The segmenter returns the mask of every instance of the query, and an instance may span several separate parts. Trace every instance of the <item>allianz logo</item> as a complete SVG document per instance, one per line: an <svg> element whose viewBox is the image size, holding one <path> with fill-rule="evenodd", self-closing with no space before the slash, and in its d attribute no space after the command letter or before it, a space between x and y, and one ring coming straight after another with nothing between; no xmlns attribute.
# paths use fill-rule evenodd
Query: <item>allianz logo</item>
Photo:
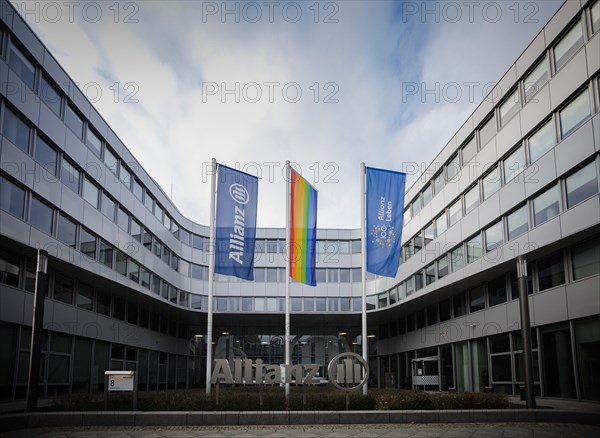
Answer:
<svg viewBox="0 0 600 438"><path fill-rule="evenodd" d="M229 193L232 199L237 203L245 205L249 202L249 194L247 190L243 185L237 183L233 183L229 188Z"/></svg>
<svg viewBox="0 0 600 438"><path fill-rule="evenodd" d="M264 364L261 359L234 359L233 364L233 371L227 359L215 359L215 366L211 375L211 384L221 383L226 384L282 384L286 382L305 385L312 385L330 382L339 389L350 391L361 387L368 381L368 366L362 357L355 353L341 353L332 359L328 364L328 370L329 380L324 379L318 375L321 365L317 364L298 364L294 365L272 364Z"/></svg>

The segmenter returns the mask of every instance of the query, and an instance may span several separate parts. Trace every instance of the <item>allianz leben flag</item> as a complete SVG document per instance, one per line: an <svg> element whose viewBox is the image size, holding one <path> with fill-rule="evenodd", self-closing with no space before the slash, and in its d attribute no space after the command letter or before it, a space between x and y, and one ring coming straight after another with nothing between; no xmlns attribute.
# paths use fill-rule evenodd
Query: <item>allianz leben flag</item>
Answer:
<svg viewBox="0 0 600 438"><path fill-rule="evenodd" d="M215 272L252 281L253 277L254 251L256 228L258 185L258 178L243 172L219 164L218 168L215 255Z"/></svg>
<svg viewBox="0 0 600 438"><path fill-rule="evenodd" d="M366 167L366 246L367 272L386 277L396 277L400 259L406 173Z"/></svg>

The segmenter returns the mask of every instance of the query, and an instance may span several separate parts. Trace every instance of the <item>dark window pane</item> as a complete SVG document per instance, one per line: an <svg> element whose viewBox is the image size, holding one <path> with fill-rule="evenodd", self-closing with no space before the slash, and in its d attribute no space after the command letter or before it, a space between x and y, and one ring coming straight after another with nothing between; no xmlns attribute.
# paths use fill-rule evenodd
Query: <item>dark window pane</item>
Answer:
<svg viewBox="0 0 600 438"><path fill-rule="evenodd" d="M67 160L63 158L62 162L60 179L62 183L76 193L79 193L79 188L80 172Z"/></svg>
<svg viewBox="0 0 600 438"><path fill-rule="evenodd" d="M57 229L57 239L65 244L74 248L76 247L76 224L72 221L61 214L59 214Z"/></svg>
<svg viewBox="0 0 600 438"><path fill-rule="evenodd" d="M73 279L70 278L58 273L55 273L54 290L54 299L58 301L64 302L68 304L73 304Z"/></svg>
<svg viewBox="0 0 600 438"><path fill-rule="evenodd" d="M506 286L504 277L500 277L488 283L488 298L490 307L499 304L503 303L507 301Z"/></svg>
<svg viewBox="0 0 600 438"><path fill-rule="evenodd" d="M33 196L31 202L30 220L30 224L41 231L49 235L52 235L53 217L53 209Z"/></svg>
<svg viewBox="0 0 600 438"><path fill-rule="evenodd" d="M124 276L128 275L127 274L127 259L126 255L119 251L117 251L116 256L116 271L120 274Z"/></svg>
<svg viewBox="0 0 600 438"><path fill-rule="evenodd" d="M113 299L113 308L112 317L123 321L125 320L125 303L122 299L115 297Z"/></svg>
<svg viewBox="0 0 600 438"><path fill-rule="evenodd" d="M93 183L86 177L83 181L83 195L82 193L83 198L95 208L98 208L99 196L99 190L97 186Z"/></svg>
<svg viewBox="0 0 600 438"><path fill-rule="evenodd" d="M572 251L573 267L573 275L575 280L576 280L600 273L600 239L597 238L590 241L574 247Z"/></svg>
<svg viewBox="0 0 600 438"><path fill-rule="evenodd" d="M88 127L87 132L86 141L89 148L99 157L101 156L102 144L102 142L99 136L93 131Z"/></svg>
<svg viewBox="0 0 600 438"><path fill-rule="evenodd" d="M141 242L142 236L142 228L140 224L136 220L132 218L131 223L131 234L136 241Z"/></svg>
<svg viewBox="0 0 600 438"><path fill-rule="evenodd" d="M25 54L18 48L11 43L9 51L9 58L8 63L10 67L23 81L29 88L33 90L35 82L35 66Z"/></svg>
<svg viewBox="0 0 600 438"><path fill-rule="evenodd" d="M557 185L556 185L533 199L534 219L535 227L558 215L559 213L559 190Z"/></svg>
<svg viewBox="0 0 600 438"><path fill-rule="evenodd" d="M37 162L48 172L52 175L56 175L57 171L57 167L58 155L56 150L40 137L38 136L36 141L36 145L34 157Z"/></svg>
<svg viewBox="0 0 600 438"><path fill-rule="evenodd" d="M440 302L439 305L440 322L442 322L448 320L452 318L452 302L451 298L445 300Z"/></svg>
<svg viewBox="0 0 600 438"><path fill-rule="evenodd" d="M102 292L98 292L97 295L97 312L100 314L104 315L109 316L111 312L111 296L108 294Z"/></svg>
<svg viewBox="0 0 600 438"><path fill-rule="evenodd" d="M507 216L508 238L509 241L514 239L527 232L528 230L528 214L527 205L524 206L515 211Z"/></svg>
<svg viewBox="0 0 600 438"><path fill-rule="evenodd" d="M562 253L558 253L538 262L538 273L539 289L540 291L560 285L565 283L563 259Z"/></svg>
<svg viewBox="0 0 600 438"><path fill-rule="evenodd" d="M86 284L80 282L78 286L77 297L77 307L92 311L93 309L93 288Z"/></svg>
<svg viewBox="0 0 600 438"><path fill-rule="evenodd" d="M106 266L110 268L112 268L113 260L113 249L110 245L103 241L101 241L100 244L100 262Z"/></svg>
<svg viewBox="0 0 600 438"><path fill-rule="evenodd" d="M97 240L96 236L82 227L80 233L80 249L83 254L91 259L96 259L96 250Z"/></svg>
<svg viewBox="0 0 600 438"><path fill-rule="evenodd" d="M485 309L485 290L483 286L481 286L474 289L470 290L469 295L470 293L470 312L474 312Z"/></svg>
<svg viewBox="0 0 600 438"><path fill-rule="evenodd" d="M18 258L8 255L0 255L0 283L6 284L10 286L17 287L19 286L19 271L20 271Z"/></svg>
<svg viewBox="0 0 600 438"><path fill-rule="evenodd" d="M467 312L467 308L466 293L462 293L453 297L454 318L465 315Z"/></svg>
<svg viewBox="0 0 600 438"><path fill-rule="evenodd" d="M569 208L598 193L598 184L596 172L596 166L595 162L592 162L587 165L566 179L567 207Z"/></svg>
<svg viewBox="0 0 600 438"><path fill-rule="evenodd" d="M108 217L111 221L115 221L115 207L116 209L115 203L107 194L103 192L102 195L102 199L101 210L104 215Z"/></svg>
<svg viewBox="0 0 600 438"><path fill-rule="evenodd" d="M65 119L65 123L75 134L80 140L83 136L83 120L71 106L72 105L66 105Z"/></svg>
<svg viewBox="0 0 600 438"><path fill-rule="evenodd" d="M61 96L58 90L47 80L45 76L42 76L40 83L39 91L39 95L41 99L54 113L60 117L61 109Z"/></svg>
<svg viewBox="0 0 600 438"><path fill-rule="evenodd" d="M129 232L129 217L128 213L119 206L117 210L117 225L123 230L127 232Z"/></svg>
<svg viewBox="0 0 600 438"><path fill-rule="evenodd" d="M9 109L5 107L4 112L3 135L15 145L26 153L29 153L29 146L30 128L25 122Z"/></svg>

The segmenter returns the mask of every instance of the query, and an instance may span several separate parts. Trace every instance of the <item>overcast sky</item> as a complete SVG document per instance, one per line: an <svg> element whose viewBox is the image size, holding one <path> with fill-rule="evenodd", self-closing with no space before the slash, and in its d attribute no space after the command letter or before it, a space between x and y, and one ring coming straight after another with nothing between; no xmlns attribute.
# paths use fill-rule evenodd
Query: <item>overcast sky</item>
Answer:
<svg viewBox="0 0 600 438"><path fill-rule="evenodd" d="M258 222L261 227L285 227L285 186L281 169L289 159L319 191L318 228L357 228L359 224L359 163L402 171L408 162L425 166L433 159L484 97L485 86L501 77L558 8L563 0L511 1L450 1L224 2L161 1L133 2L12 2L140 163L169 195L173 185L173 201L183 214L195 221L208 225L210 188L205 169L211 158L260 176Z"/></svg>

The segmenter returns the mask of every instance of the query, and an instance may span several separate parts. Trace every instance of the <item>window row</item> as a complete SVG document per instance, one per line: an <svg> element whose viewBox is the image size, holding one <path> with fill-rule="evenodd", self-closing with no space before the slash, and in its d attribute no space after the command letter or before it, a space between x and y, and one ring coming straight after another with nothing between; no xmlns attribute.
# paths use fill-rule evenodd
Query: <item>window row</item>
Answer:
<svg viewBox="0 0 600 438"><path fill-rule="evenodd" d="M449 160L433 177L431 181L411 202L405 210L404 217L405 223L418 214L424 206L428 204L435 195L441 192L447 182L457 181L462 167L471 161L478 151L483 149L497 133L501 129L520 111L521 107L533 99L535 95L550 79L551 71L551 60L554 74L562 68L584 44L584 38L586 23L580 16L560 37L558 41L526 72L512 91L508 92L506 96L485 120L480 125ZM561 138L567 137L585 117L590 108L589 98L580 95L568 111L561 115L559 123L559 131ZM598 18L600 6L600 0L598 0L589 9L590 32L589 39L598 31ZM538 158L543 151L543 145L534 145L532 152L532 161ZM550 135L554 136L554 132L545 132L546 138L539 137L534 140L542 140L546 143L552 142Z"/></svg>
<svg viewBox="0 0 600 438"><path fill-rule="evenodd" d="M523 141L521 145L507 154L498 164L491 167L480 179L453 202L430 223L405 244L403 248L403 260L406 260L416 253L425 245L434 238L439 236L495 193L504 185L517 178L526 167L538 159L556 145L556 134L555 121L551 118L543 124ZM561 127L561 132L571 132L591 117L591 104L588 89L586 88L556 114Z"/></svg>
<svg viewBox="0 0 600 438"><path fill-rule="evenodd" d="M516 270L504 275L500 276L485 283L469 289L418 311L406 318L406 330L401 328L398 334L412 331L489 308L519 298L518 278ZM561 251L528 264L527 293L531 294L562 285L567 282L567 272L570 272L570 278L575 281L594 275L600 274L600 236L575 246L564 252ZM404 293L401 288L395 288L390 291L374 296L368 297L368 305L372 308L383 308L395 303ZM400 326L405 323L401 319Z"/></svg>
<svg viewBox="0 0 600 438"><path fill-rule="evenodd" d="M384 300L385 305L392 305L401 299L481 258L486 253L497 250L505 243L514 240L531 229L540 225L557 216L560 212L572 207L599 193L598 174L596 161L592 161L530 199L523 205L514 210L466 241L455 247L417 273L409 277L398 286L397 294L391 294L389 299ZM403 252L404 258L412 251L417 252L432 239L432 235L423 234L404 247Z"/></svg>

